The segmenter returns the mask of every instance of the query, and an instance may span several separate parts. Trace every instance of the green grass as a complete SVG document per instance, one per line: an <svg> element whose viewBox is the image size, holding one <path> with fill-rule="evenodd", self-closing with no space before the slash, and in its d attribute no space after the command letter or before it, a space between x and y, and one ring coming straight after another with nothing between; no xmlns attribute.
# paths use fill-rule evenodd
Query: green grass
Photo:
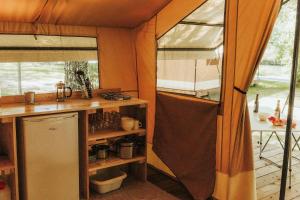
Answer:
<svg viewBox="0 0 300 200"><path fill-rule="evenodd" d="M270 96L275 95L275 94L280 92L289 90L289 83L285 83L269 81L260 81L250 86L247 96L248 97L248 101L251 101L255 99L256 94L258 94L261 96ZM300 91L300 88L299 87L296 89Z"/></svg>

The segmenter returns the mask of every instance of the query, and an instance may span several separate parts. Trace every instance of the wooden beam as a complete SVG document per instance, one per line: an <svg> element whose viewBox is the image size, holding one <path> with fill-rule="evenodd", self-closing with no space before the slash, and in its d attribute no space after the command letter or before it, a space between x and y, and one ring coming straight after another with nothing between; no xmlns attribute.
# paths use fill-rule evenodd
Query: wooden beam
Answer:
<svg viewBox="0 0 300 200"><path fill-rule="evenodd" d="M201 22L186 21L182 21L177 24L190 25L205 26L218 27L223 28L224 26L224 24L223 23L209 24L211 23Z"/></svg>
<svg viewBox="0 0 300 200"><path fill-rule="evenodd" d="M199 47L200 48L196 48L182 47L184 48L178 47L161 47L157 48L157 51L213 51L217 49L218 48L223 45L223 40L222 42L217 45L217 46L209 48Z"/></svg>
<svg viewBox="0 0 300 200"><path fill-rule="evenodd" d="M215 47L209 48L179 48L175 47L165 48L159 48L156 50L161 51L213 51L220 47L223 43L220 44Z"/></svg>

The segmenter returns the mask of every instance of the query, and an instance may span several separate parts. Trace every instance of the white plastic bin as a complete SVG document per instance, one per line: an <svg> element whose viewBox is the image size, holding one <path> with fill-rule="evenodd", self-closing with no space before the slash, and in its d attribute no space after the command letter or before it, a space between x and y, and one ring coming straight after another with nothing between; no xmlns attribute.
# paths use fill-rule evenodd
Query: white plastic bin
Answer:
<svg viewBox="0 0 300 200"><path fill-rule="evenodd" d="M117 169L108 169L90 177L91 188L95 191L101 194L102 194L115 190L119 189L121 186L123 181L127 176L128 175L124 172Z"/></svg>

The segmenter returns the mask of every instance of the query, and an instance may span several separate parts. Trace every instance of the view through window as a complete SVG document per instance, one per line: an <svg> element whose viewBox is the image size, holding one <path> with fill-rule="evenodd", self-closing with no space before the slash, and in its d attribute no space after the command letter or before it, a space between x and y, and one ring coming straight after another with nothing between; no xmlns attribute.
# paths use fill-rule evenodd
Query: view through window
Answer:
<svg viewBox="0 0 300 200"><path fill-rule="evenodd" d="M285 138L287 113L288 109L288 101L292 64L292 57L293 57L297 0L284 0L274 26L272 33L257 71L251 86L247 94L252 133L255 166L256 176L257 199L278 199L279 195L283 156L283 150ZM299 194L297 192L300 174L297 170L300 166L299 161L300 150L299 146L300 142L300 136L299 132L300 122L300 71L298 68L298 82L296 88L296 92L294 108L293 125L292 131L290 161L287 184L291 188L286 190L286 199L296 199Z"/></svg>
<svg viewBox="0 0 300 200"><path fill-rule="evenodd" d="M79 89L79 83L76 81L75 72L80 69L88 76L92 84L93 88L99 88L99 74L98 69L97 46L96 38L80 37L45 36L24 35L0 35L0 95L5 96L16 95L20 95L28 91L33 91L37 93L47 93L56 91L55 85L60 81L64 82L74 90Z"/></svg>
<svg viewBox="0 0 300 200"><path fill-rule="evenodd" d="M284 113L287 111L287 101L289 90L290 80L292 65L292 61L294 37L296 13L296 0L287 0L282 6L278 17L276 20L272 33L265 51L251 86L248 92L249 107L253 107L256 94L260 95L259 96L261 111L264 109L273 111L275 108L278 100L280 100L280 105ZM298 93L300 84L298 84L296 91ZM300 73L298 69L298 78ZM300 112L299 114L299 120L300 118Z"/></svg>
<svg viewBox="0 0 300 200"><path fill-rule="evenodd" d="M180 22L163 36L158 41L157 72L157 90L191 95L196 97L219 101L221 84L223 52L224 14L225 0L209 0Z"/></svg>

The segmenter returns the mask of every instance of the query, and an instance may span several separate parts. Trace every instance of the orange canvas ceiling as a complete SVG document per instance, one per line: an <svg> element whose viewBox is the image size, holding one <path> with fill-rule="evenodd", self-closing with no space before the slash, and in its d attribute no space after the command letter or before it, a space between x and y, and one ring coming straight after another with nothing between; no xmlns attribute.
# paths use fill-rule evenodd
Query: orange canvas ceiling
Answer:
<svg viewBox="0 0 300 200"><path fill-rule="evenodd" d="M172 0L91 0L0 0L0 21L5 22L17 22L40 23L44 23L64 25L100 26L121 27L134 27L149 19L154 15L168 3Z"/></svg>

